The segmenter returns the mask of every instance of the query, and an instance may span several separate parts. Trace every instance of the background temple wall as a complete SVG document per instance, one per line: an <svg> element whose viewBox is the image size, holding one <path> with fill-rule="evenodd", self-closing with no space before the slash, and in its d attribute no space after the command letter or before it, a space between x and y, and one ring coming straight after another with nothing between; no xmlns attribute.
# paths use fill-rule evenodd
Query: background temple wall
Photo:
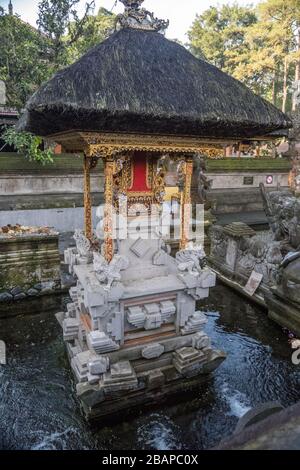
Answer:
<svg viewBox="0 0 300 470"><path fill-rule="evenodd" d="M53 164L43 166L35 162L30 162L21 155L13 153L0 153L0 226L19 223L26 225L47 225L53 227L60 232L72 231L83 225L83 160L81 155L71 154L65 154L57 155ZM208 159L206 172L208 179L212 180L212 187L209 193L209 199L215 202L215 213L222 215L235 214L237 218L239 214L263 211L262 201L258 185L262 182L269 188L274 190L279 183L282 188L288 188L291 165L287 159L265 159L227 158L225 159ZM97 207L103 202L104 179L102 165L100 161L91 174L92 201L94 214ZM273 179L271 184L265 184L270 175ZM98 222L94 215L94 223Z"/></svg>

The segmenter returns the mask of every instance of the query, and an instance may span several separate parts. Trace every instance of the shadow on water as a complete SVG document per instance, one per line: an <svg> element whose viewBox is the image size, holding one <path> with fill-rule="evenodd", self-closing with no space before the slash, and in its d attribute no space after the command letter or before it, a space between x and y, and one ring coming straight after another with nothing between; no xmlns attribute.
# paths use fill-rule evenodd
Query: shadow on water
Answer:
<svg viewBox="0 0 300 470"><path fill-rule="evenodd" d="M149 411L116 424L111 422L110 426L88 425L82 417L73 387L73 381L65 351L60 328L52 312L9 318L0 320L0 338L6 342L8 364L0 367L0 448L9 449L206 449L215 445L223 438L232 433L238 420L249 408L262 402L278 400L285 406L291 405L300 399L300 368L292 365L290 348L286 337L279 328L268 319L265 312L250 304L225 287L217 286L211 293L210 299L198 307L207 312L208 320L206 330L212 338L214 347L225 351L228 355L227 359L205 384L201 384L193 394L185 394Z"/></svg>

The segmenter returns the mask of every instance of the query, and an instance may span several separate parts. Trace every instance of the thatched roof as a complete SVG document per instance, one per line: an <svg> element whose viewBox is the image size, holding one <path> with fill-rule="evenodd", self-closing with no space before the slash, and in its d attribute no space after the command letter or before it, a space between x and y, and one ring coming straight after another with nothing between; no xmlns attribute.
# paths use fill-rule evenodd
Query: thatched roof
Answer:
<svg viewBox="0 0 300 470"><path fill-rule="evenodd" d="M273 106L253 93L245 86L205 61L197 59L182 46L165 38L160 33L122 29L84 55L79 61L59 72L36 92L27 104L26 111L19 124L19 129L30 131L44 136L70 130L155 133L195 135L206 137L252 137L262 135L280 129L290 127L289 118Z"/></svg>

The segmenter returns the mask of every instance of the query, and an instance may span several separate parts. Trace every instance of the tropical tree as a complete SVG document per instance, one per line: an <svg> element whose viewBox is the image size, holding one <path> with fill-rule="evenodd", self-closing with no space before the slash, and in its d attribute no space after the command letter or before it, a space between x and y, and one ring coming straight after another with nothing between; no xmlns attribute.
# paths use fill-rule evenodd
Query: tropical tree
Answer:
<svg viewBox="0 0 300 470"><path fill-rule="evenodd" d="M27 99L49 75L49 67L43 55L44 43L44 38L33 27L28 24L23 22L19 17L12 15L7 15L3 12L0 16L0 80L4 80L6 87L7 105L19 109L23 107Z"/></svg>
<svg viewBox="0 0 300 470"><path fill-rule="evenodd" d="M91 48L105 40L113 31L115 26L115 14L101 7L96 15L89 15L84 25L82 35L78 39L78 40L71 45L68 50L68 61L71 62L79 58ZM76 28L76 24L72 23L69 26L70 37L72 33L73 28Z"/></svg>
<svg viewBox="0 0 300 470"><path fill-rule="evenodd" d="M237 55L244 46L244 38L246 30L249 26L257 22L257 17L254 10L249 7L242 7L237 4L232 5L225 5L221 7L211 7L202 14L197 16L191 28L188 33L190 50L197 56L201 57L220 68L230 73L231 69L228 59L228 53L231 52Z"/></svg>
<svg viewBox="0 0 300 470"><path fill-rule="evenodd" d="M90 13L93 11L95 3L94 0L88 2L85 7L85 11L81 19L76 9L80 0L41 0L38 6L38 18L37 23L39 30L47 40L47 44L45 50L48 60L53 65L54 69L60 68L68 63L68 50L83 36L86 24L88 22Z"/></svg>
<svg viewBox="0 0 300 470"><path fill-rule="evenodd" d="M288 101L288 93L291 88L291 83L300 73L300 20L300 0L267 0L259 5L259 11L261 22L269 26L271 35L270 42L279 52L281 48L281 53L275 55L276 63L275 69L276 75L275 84L278 76L281 75L282 83L282 110L286 112Z"/></svg>
<svg viewBox="0 0 300 470"><path fill-rule="evenodd" d="M300 0L264 0L255 10L251 7L241 7L236 4L232 6L212 7L202 14L197 16L189 32L190 46L193 53L216 65L226 72L247 84L255 92L271 101L285 112L296 106L292 102L292 85L295 80L300 80Z"/></svg>

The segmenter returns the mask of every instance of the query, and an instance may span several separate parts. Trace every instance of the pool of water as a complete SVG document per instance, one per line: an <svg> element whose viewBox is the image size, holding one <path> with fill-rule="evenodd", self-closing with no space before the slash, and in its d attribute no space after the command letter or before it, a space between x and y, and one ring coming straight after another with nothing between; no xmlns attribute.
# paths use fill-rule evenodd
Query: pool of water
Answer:
<svg viewBox="0 0 300 470"><path fill-rule="evenodd" d="M268 320L265 312L248 303L224 286L218 286L211 290L210 300L200 306L208 315L207 333L212 337L214 347L224 350L228 355L227 359L204 385L200 386L193 395L178 397L166 404L122 422L103 426L89 426L82 417L73 387L73 381L65 351L60 328L52 312L0 320L0 338L7 343L7 366L0 366L0 449L158 449L162 450L183 449L207 449L217 444L232 433L239 418L253 406L263 402L278 400L286 407L300 400L300 367L292 365L290 348L286 336L278 326Z"/></svg>

